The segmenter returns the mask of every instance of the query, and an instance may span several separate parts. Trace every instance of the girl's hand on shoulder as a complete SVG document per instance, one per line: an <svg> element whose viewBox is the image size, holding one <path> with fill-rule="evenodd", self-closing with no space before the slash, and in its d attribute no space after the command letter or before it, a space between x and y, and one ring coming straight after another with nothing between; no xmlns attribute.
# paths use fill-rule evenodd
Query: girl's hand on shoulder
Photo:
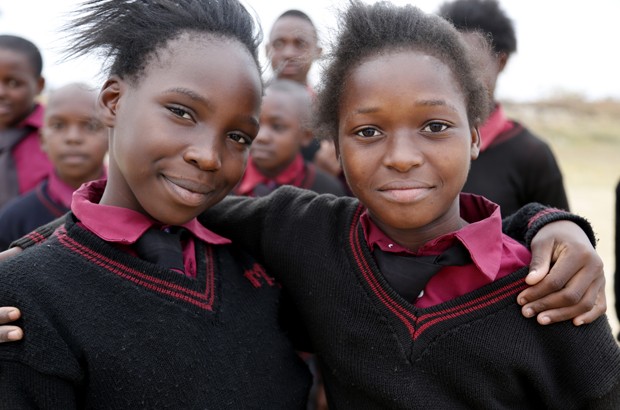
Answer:
<svg viewBox="0 0 620 410"><path fill-rule="evenodd" d="M20 340L23 336L23 332L21 328L14 326L9 326L5 324L15 321L20 318L20 312L17 308L11 307L0 307L0 328L0 343Z"/></svg>
<svg viewBox="0 0 620 410"><path fill-rule="evenodd" d="M0 343L4 342L21 340L23 336L23 332L21 328L14 326L5 325L20 318L21 313L17 308L11 307L0 307ZM21 252L22 250L19 246L0 252L0 261L5 260Z"/></svg>
<svg viewBox="0 0 620 410"><path fill-rule="evenodd" d="M602 261L582 229L576 224L569 221L557 221L544 226L531 241L532 260L526 282L532 286L521 292L516 299L522 307L523 316L530 318L536 315L539 323L544 325L571 319L576 326L592 322L606 312L605 281Z"/></svg>

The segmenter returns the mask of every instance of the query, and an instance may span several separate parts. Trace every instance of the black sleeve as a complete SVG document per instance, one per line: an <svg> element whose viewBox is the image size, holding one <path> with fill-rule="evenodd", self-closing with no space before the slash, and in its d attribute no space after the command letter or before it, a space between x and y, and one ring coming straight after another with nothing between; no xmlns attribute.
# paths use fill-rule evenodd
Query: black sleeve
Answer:
<svg viewBox="0 0 620 410"><path fill-rule="evenodd" d="M49 223L38 228L34 231L18 239L11 243L10 247L19 247L23 249L36 245L44 241L51 236L56 229L64 223L66 216L66 214L50 222Z"/></svg>
<svg viewBox="0 0 620 410"><path fill-rule="evenodd" d="M512 215L508 216L503 219L503 232L518 241L528 246L530 245L532 239L542 227L549 223L561 220L567 220L575 223L585 232L593 246L596 246L596 238L590 223L584 218L561 209L547 207L538 203L531 203L524 206Z"/></svg>
<svg viewBox="0 0 620 410"><path fill-rule="evenodd" d="M0 361L0 408L14 410L37 409L45 410L74 409L78 408L74 388L69 381L41 373L19 362Z"/></svg>
<svg viewBox="0 0 620 410"><path fill-rule="evenodd" d="M615 197L615 264L614 285L615 307L617 316L620 320L620 180L616 188ZM617 336L620 341L620 332Z"/></svg>

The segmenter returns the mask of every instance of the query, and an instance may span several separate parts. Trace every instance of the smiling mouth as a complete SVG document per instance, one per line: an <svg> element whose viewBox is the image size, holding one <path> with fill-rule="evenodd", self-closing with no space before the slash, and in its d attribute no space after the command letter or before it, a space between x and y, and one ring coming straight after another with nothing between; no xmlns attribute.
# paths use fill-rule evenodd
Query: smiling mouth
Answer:
<svg viewBox="0 0 620 410"><path fill-rule="evenodd" d="M251 157L254 158L264 159L265 158L269 158L272 156L272 152L268 150L258 149L253 149L251 152Z"/></svg>
<svg viewBox="0 0 620 410"><path fill-rule="evenodd" d="M206 185L198 182L182 179L164 176L164 180L166 181L167 185L176 197L185 205L194 207L202 205L205 201L206 197L213 191Z"/></svg>
<svg viewBox="0 0 620 410"><path fill-rule="evenodd" d="M393 202L405 203L409 203L418 201L424 198L429 195L433 188L431 187L390 187L386 188L379 189L380 193L389 200Z"/></svg>

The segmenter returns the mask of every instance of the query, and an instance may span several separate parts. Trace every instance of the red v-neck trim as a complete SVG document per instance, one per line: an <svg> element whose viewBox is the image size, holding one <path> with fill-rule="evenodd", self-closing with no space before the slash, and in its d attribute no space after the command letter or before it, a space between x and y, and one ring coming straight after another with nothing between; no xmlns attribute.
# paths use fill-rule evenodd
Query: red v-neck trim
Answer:
<svg viewBox="0 0 620 410"><path fill-rule="evenodd" d="M212 311L215 299L214 258L212 247L206 247L205 255L206 261L206 268L205 275L198 274L195 280L200 280L204 283L196 283L191 279L174 272L170 272L171 277L179 279L177 282L154 276L147 272L139 271L116 260L110 258L86 246L67 235L65 228L61 227L54 232L60 243L68 249L95 264L122 278L151 291L168 296L193 305L208 311ZM188 288L181 283L194 283L200 291Z"/></svg>

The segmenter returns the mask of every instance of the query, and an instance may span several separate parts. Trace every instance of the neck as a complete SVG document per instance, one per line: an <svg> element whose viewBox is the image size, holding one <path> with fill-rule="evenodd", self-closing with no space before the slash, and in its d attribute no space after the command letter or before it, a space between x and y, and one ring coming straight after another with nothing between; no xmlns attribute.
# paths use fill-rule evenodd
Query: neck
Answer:
<svg viewBox="0 0 620 410"><path fill-rule="evenodd" d="M458 199L450 210L433 221L422 226L418 227L398 227L390 226L373 217L372 213L369 214L374 223L390 238L395 242L413 252L417 252L419 249L430 241L442 236L459 230L469 223L460 217L459 204Z"/></svg>

